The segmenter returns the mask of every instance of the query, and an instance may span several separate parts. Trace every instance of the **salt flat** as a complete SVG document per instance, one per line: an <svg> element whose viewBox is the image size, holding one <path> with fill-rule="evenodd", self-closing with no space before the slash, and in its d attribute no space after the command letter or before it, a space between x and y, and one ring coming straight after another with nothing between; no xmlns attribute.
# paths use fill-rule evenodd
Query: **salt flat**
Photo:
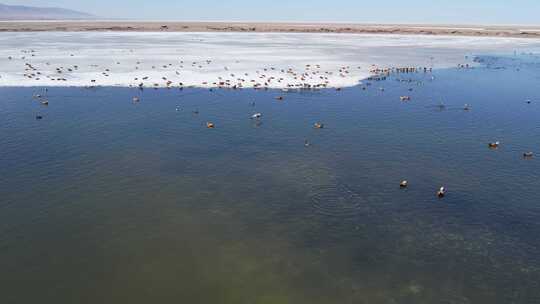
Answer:
<svg viewBox="0 0 540 304"><path fill-rule="evenodd" d="M540 39L405 35L282 33L247 33L117 32L5 32L0 37L0 86L89 86L93 85L110 86L190 86L207 87L226 86L280 88L323 85L329 87L354 86L370 75L373 68L402 67L412 67L445 68L467 63L472 64L473 55L486 54L511 54L515 52L534 52L540 50Z"/></svg>

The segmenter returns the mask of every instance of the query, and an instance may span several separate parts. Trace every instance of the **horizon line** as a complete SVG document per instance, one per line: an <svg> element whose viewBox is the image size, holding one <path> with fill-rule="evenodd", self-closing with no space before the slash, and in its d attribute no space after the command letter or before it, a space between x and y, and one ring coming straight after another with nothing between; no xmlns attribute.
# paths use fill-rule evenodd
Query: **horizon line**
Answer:
<svg viewBox="0 0 540 304"><path fill-rule="evenodd" d="M336 25L340 24L347 25L363 25L386 26L398 26L402 25L407 26L431 26L440 27L444 26L451 27L479 27L483 26L488 27L540 27L540 24L532 24L502 23L498 24L480 23L436 23L414 22L403 22L399 23L387 22L365 21L301 21L297 20L293 21L277 20L273 21L251 20L190 20L168 19L150 19L128 18L100 18L98 15L97 18L81 19L0 19L0 22L4 23L13 22L146 22L157 23L161 22L180 23L237 23L260 24L288 24L329 25Z"/></svg>

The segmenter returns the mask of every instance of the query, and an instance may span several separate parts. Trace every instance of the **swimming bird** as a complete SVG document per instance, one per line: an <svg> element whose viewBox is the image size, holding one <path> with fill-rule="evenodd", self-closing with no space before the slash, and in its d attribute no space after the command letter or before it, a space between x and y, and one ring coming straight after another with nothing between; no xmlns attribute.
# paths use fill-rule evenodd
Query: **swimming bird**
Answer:
<svg viewBox="0 0 540 304"><path fill-rule="evenodd" d="M262 114L260 113L256 113L252 115L251 118L252 119L258 119L262 117Z"/></svg>
<svg viewBox="0 0 540 304"><path fill-rule="evenodd" d="M445 104L441 101L439 105L438 106L439 109L442 110L446 108Z"/></svg>
<svg viewBox="0 0 540 304"><path fill-rule="evenodd" d="M138 97L133 97L132 101L135 103L135 102L139 102L140 100L140 98Z"/></svg>
<svg viewBox="0 0 540 304"><path fill-rule="evenodd" d="M400 182L400 188L406 188L408 185L408 181L406 180L404 180Z"/></svg>
<svg viewBox="0 0 540 304"><path fill-rule="evenodd" d="M487 145L491 148L498 148L500 144L500 142L498 141L490 143Z"/></svg>
<svg viewBox="0 0 540 304"><path fill-rule="evenodd" d="M437 196L440 198L444 197L446 193L446 191L445 187L441 186L439 190L437 192Z"/></svg>
<svg viewBox="0 0 540 304"><path fill-rule="evenodd" d="M410 96L400 96L400 100L403 101L410 101L411 97L410 99Z"/></svg>
<svg viewBox="0 0 540 304"><path fill-rule="evenodd" d="M324 124L322 123L317 122L314 124L314 128L319 129L320 129L324 128Z"/></svg>
<svg viewBox="0 0 540 304"><path fill-rule="evenodd" d="M523 157L525 158L529 158L533 157L534 153L533 155L533 152L525 152L524 154L523 152Z"/></svg>
<svg viewBox="0 0 540 304"><path fill-rule="evenodd" d="M40 120L43 119L43 116L39 115L36 115L35 119L36 117L36 120Z"/></svg>
<svg viewBox="0 0 540 304"><path fill-rule="evenodd" d="M470 106L467 104L465 104L463 110L467 111L470 110Z"/></svg>
<svg viewBox="0 0 540 304"><path fill-rule="evenodd" d="M207 122L206 124L207 128L214 128L215 127L214 123L210 122Z"/></svg>
<svg viewBox="0 0 540 304"><path fill-rule="evenodd" d="M283 96L279 96L275 98L277 99L275 100L280 100L280 101L284 99Z"/></svg>
<svg viewBox="0 0 540 304"><path fill-rule="evenodd" d="M306 139L305 138L304 145L305 147L309 147L310 146L310 142Z"/></svg>

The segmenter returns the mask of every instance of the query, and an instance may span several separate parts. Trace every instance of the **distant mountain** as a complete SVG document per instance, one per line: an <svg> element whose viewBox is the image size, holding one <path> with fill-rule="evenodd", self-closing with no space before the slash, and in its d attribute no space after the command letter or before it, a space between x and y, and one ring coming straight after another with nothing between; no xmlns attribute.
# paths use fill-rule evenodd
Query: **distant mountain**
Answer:
<svg viewBox="0 0 540 304"><path fill-rule="evenodd" d="M96 17L90 14L67 9L50 7L35 7L15 5L10 5L0 4L0 20L45 20L76 19L95 19Z"/></svg>

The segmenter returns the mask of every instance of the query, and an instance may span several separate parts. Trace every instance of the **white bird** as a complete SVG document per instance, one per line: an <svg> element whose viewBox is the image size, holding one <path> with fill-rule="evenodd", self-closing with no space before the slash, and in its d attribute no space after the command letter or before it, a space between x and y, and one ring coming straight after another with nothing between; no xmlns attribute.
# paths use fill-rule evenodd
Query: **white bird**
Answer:
<svg viewBox="0 0 540 304"><path fill-rule="evenodd" d="M446 191L445 187L441 186L438 192L437 191L437 196L440 198L444 197L446 193Z"/></svg>
<svg viewBox="0 0 540 304"><path fill-rule="evenodd" d="M262 117L262 114L260 113L256 113L252 115L251 118L252 119L258 119Z"/></svg>
<svg viewBox="0 0 540 304"><path fill-rule="evenodd" d="M525 152L524 154L523 152L523 157L525 158L529 158L533 157L534 153L533 155L533 152Z"/></svg>

